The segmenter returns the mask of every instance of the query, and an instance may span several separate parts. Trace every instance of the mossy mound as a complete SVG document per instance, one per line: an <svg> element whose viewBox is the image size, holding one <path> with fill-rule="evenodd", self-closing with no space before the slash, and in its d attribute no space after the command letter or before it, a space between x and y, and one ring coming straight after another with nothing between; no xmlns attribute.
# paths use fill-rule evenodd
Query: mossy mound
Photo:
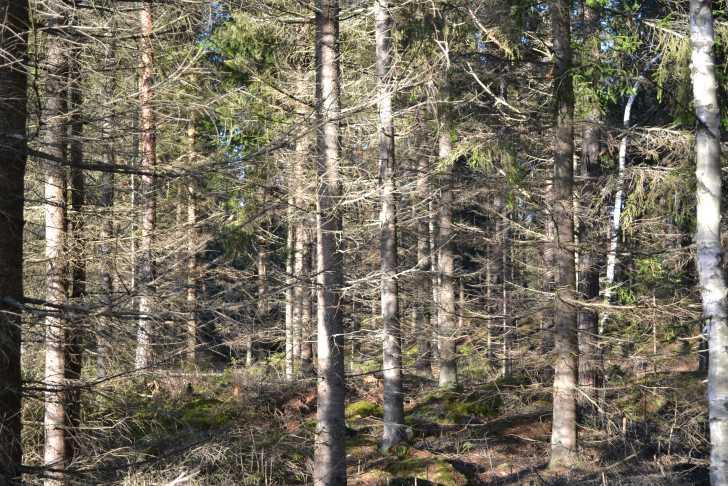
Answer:
<svg viewBox="0 0 728 486"><path fill-rule="evenodd" d="M417 457L400 460L392 463L383 468L374 469L364 472L352 481L353 485L370 486L399 486L412 485L463 486L467 484L467 477L459 473L449 462L434 457Z"/></svg>
<svg viewBox="0 0 728 486"><path fill-rule="evenodd" d="M403 481L411 481L412 485L414 479L428 481L432 484L447 486L461 486L467 484L467 479L460 473L448 462L433 456L429 457L414 457L400 460L389 465L385 470L392 475L393 479L389 484L408 484Z"/></svg>
<svg viewBox="0 0 728 486"><path fill-rule="evenodd" d="M497 415L502 405L502 400L497 389L493 387L487 387L473 392L463 393L456 390L436 390L427 394L417 403L408 416L407 421L411 423L422 421L427 421L445 425L454 424L471 417L486 418Z"/></svg>
<svg viewBox="0 0 728 486"><path fill-rule="evenodd" d="M346 407L345 414L346 418L350 420L371 417L381 418L383 415L383 409L381 405L365 400L359 400L361 401L353 402Z"/></svg>

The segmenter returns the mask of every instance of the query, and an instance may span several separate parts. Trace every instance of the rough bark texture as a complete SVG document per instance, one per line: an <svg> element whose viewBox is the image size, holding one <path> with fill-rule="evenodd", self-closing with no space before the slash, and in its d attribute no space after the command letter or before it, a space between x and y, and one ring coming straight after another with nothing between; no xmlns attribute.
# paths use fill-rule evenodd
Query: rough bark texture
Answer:
<svg viewBox="0 0 728 486"><path fill-rule="evenodd" d="M153 86L154 62L152 38L153 30L152 2L147 0L142 5L140 10L141 42L140 113L141 137L141 169L148 173L142 176L141 192L143 203L143 215L139 254L139 318L136 357L136 367L141 370L150 366L152 358L152 301L155 290L154 280L155 274L152 245L156 224L156 201L154 172L156 167L156 123L152 104L153 100Z"/></svg>
<svg viewBox="0 0 728 486"><path fill-rule="evenodd" d="M54 157L55 161L46 160L45 189L45 231L47 264L46 301L57 309L67 304L67 263L64 252L66 241L66 196L67 184L64 163L67 157L66 134L68 119L67 90L68 68L67 47L59 36L54 36L49 39L46 88L47 105L45 118L46 122L48 153ZM66 316L59 310L49 313L46 319L46 346L44 382L47 389L45 393L45 433L44 464L48 471L46 485L64 484L64 472L67 460L65 437L66 416L65 409L66 387L65 372ZM66 21L65 13L49 20L49 27L62 29Z"/></svg>
<svg viewBox="0 0 728 486"><path fill-rule="evenodd" d="M580 255L579 264L581 295L586 300L593 301L599 297L599 282L598 259L596 241L598 234L595 230L590 209L598 193L598 180L600 173L599 157L601 150L601 130L602 118L600 106L595 102L590 108L583 131L581 174L585 182L582 189L581 207L584 212L579 229ZM597 313L594 309L582 308L579 310L578 335L579 352L578 381L581 392L578 396L579 409L583 412L592 410L597 398L596 388L599 384L600 357L597 343L598 327ZM588 52L592 61L600 59L600 7L594 7L585 2L584 11L586 33L584 37L589 46ZM594 69L591 80L592 89L597 89L600 81L599 69Z"/></svg>
<svg viewBox="0 0 728 486"><path fill-rule="evenodd" d="M21 426L20 317L19 309L11 302L21 302L23 295L23 216L24 178L26 163L27 76L24 68L27 58L28 4L23 0L1 0L0 5L0 14L4 20L0 25L0 44L5 60L0 67L0 122L0 224L4 231L4 237L0 239L0 329L0 429L4 432L0 441L0 476L11 480L19 475L22 452L20 438Z"/></svg>
<svg viewBox="0 0 728 486"><path fill-rule="evenodd" d="M553 418L550 461L552 466L570 464L576 449L576 401L575 392L577 381L577 311L572 303L575 296L576 276L574 254L573 191L574 172L573 167L574 138L573 133L573 122L574 100L571 76L572 53L570 43L570 0L554 0L551 5L552 33L554 57L554 96L555 104L554 175L552 184L553 198L553 214L555 223L554 256L556 279L554 314L554 355Z"/></svg>
<svg viewBox="0 0 728 486"><path fill-rule="evenodd" d="M316 0L316 71L317 141L318 147L317 167L319 179L317 198L317 242L318 306L318 365L317 369L318 383L317 419L314 462L314 484L322 486L346 485L345 424L344 409L346 388L345 384L343 324L342 313L343 255L339 246L342 223L340 208L341 184L339 177L340 147L340 128L339 25L339 0Z"/></svg>
<svg viewBox="0 0 728 486"><path fill-rule="evenodd" d="M385 451L405 439L402 375L401 334L399 317L397 223L397 206L396 185L397 169L395 155L395 137L392 108L392 44L391 40L392 22L388 0L377 0L375 10L376 64L379 95L378 104L379 120L380 210L379 222L380 227L381 291L381 312L383 325L384 427L381 448Z"/></svg>
<svg viewBox="0 0 728 486"><path fill-rule="evenodd" d="M697 217L695 238L697 249L697 263L703 308L703 315L709 338L709 359L708 392L711 451L710 470L711 484L715 486L728 484L728 351L728 319L726 307L726 282L721 266L722 250L720 238L721 203L720 117L713 52L714 38L712 10L712 2L708 0L690 0L690 35L692 47L691 67L695 113L698 120L696 138Z"/></svg>

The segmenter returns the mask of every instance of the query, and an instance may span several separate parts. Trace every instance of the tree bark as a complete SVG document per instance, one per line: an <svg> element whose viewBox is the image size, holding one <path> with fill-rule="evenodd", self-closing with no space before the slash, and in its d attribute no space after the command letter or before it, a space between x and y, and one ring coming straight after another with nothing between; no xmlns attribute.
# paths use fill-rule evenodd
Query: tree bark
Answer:
<svg viewBox="0 0 728 486"><path fill-rule="evenodd" d="M378 83L380 193L380 214L379 219L380 233L381 285L381 311L383 326L384 427L382 441L382 448L385 452L405 439L402 376L401 331L399 318L397 224L397 206L396 185L397 169L395 155L395 135L392 108L392 95L394 88L392 80L392 22L388 0L376 0L375 11L376 64Z"/></svg>
<svg viewBox="0 0 728 486"><path fill-rule="evenodd" d="M198 314L199 310L198 297L199 281L198 254L200 242L199 227L199 211L198 204L199 192L197 180L192 175L187 182L187 224L189 235L187 246L187 271L186 294L187 317L186 334L186 349L188 365L194 369L197 365L199 333ZM197 135L195 123L197 118L193 116L188 127L187 133L189 146L190 166L194 168L197 161L196 142Z"/></svg>
<svg viewBox="0 0 728 486"><path fill-rule="evenodd" d="M601 151L601 133L602 117L599 102L594 102L590 108L583 131L581 173L584 180L581 203L583 214L580 223L579 232L580 254L579 265L581 294L585 300L593 301L599 297L599 275L594 226L590 210L598 194L598 179L601 174L599 159ZM597 341L598 329L598 319L596 311L588 308L580 308L578 318L578 342L579 348L578 381L581 392L577 399L582 414L593 409L593 405L597 399L597 386L599 386L600 354ZM600 59L600 9L584 2L584 12L586 32L584 37L588 45L588 52L592 62ZM593 90L597 90L600 82L599 69L594 69L590 82Z"/></svg>
<svg viewBox="0 0 728 486"><path fill-rule="evenodd" d="M71 243L70 247L71 283L70 295L71 303L82 304L86 293L86 243L84 219L82 213L85 202L85 184L83 168L83 146L82 139L83 131L81 78L76 56L79 52L75 49L71 51L74 58L70 63L68 84L70 107L70 141L69 145L70 165L70 227ZM73 458L75 437L80 423L80 384L84 335L86 326L84 316L76 315L69 320L66 335L65 363L66 367L67 406L66 453L69 460Z"/></svg>
<svg viewBox="0 0 728 486"><path fill-rule="evenodd" d="M695 111L697 121L696 144L697 212L695 241L697 248L697 263L703 309L703 316L709 337L709 359L708 392L711 451L710 466L711 484L715 486L728 484L728 351L728 319L726 305L727 288L721 262L723 252L720 237L721 207L721 186L720 109L713 51L715 39L713 25L712 2L708 0L690 0L691 73Z"/></svg>
<svg viewBox="0 0 728 486"><path fill-rule="evenodd" d="M141 45L140 110L141 140L141 168L146 174L141 177L141 188L143 203L143 217L139 253L139 287L140 291L139 302L139 318L135 367L141 370L150 366L152 358L152 301L155 291L155 268L152 247L156 224L156 187L154 172L156 168L156 123L152 104L154 95L153 91L154 55L152 40L153 28L152 1L145 0L140 11Z"/></svg>
<svg viewBox="0 0 728 486"><path fill-rule="evenodd" d="M576 423L577 345L577 312L574 306L576 278L574 252L573 188L574 177L573 158L574 148L573 125L574 99L571 75L572 57L570 42L570 12L571 2L567 0L554 0L551 5L551 11L554 60L554 70L553 74L555 107L554 174L552 185L553 197L553 214L555 225L554 255L556 274L554 317L554 353L553 418L550 466L568 465L573 461L577 443Z"/></svg>
<svg viewBox="0 0 728 486"><path fill-rule="evenodd" d="M15 304L23 300L23 224L24 177L26 165L27 76L25 69L27 61L29 20L27 0L1 0L0 7L3 21L0 25L0 44L5 60L0 67L0 91L3 95L0 105L0 223L4 229L4 237L0 239L0 294L0 351L0 428L3 432L3 438L0 442L0 476L13 480L19 478L22 455L21 435L21 315Z"/></svg>
<svg viewBox="0 0 728 486"><path fill-rule="evenodd" d="M57 310L67 305L67 263L65 251L67 225L66 214L67 203L66 198L67 183L65 170L68 115L67 91L68 69L67 47L60 36L56 35L49 38L47 65L46 95L47 99L46 118L48 151L57 161L46 160L45 201L45 230L47 269L46 286L46 301ZM45 415L44 419L45 433L44 464L47 469L46 486L65 484L65 469L67 458L65 435L66 419L66 355L66 317L61 309L48 314L46 318L45 393ZM65 11L49 19L49 28L62 30L66 25L67 20Z"/></svg>
<svg viewBox="0 0 728 486"><path fill-rule="evenodd" d="M610 240L607 255L606 278L603 294L604 303L609 304L612 299L613 285L616 278L618 267L617 253L621 226L621 218L624 195L625 176L629 138L629 133L632 107L635 101L642 83L645 81L645 75L660 58L660 53L650 60L633 86L631 93L625 106L623 117L623 127L626 131L620 143L616 188L610 228ZM608 316L608 312L603 312L599 319L599 334L604 334Z"/></svg>
<svg viewBox="0 0 728 486"><path fill-rule="evenodd" d="M340 126L339 27L339 0L317 0L316 21L316 116L318 153L317 162L319 180L317 198L318 346L318 400L314 466L314 484L322 486L346 485L345 426L344 408L346 388L345 384L343 324L342 314L343 256L340 246L342 227L342 220L340 204L341 186L339 175L340 151Z"/></svg>
<svg viewBox="0 0 728 486"><path fill-rule="evenodd" d="M454 274L454 256L452 246L452 216L453 196L451 187L452 181L452 164L449 160L452 148L451 137L451 125L448 113L441 113L439 141L439 156L441 163L446 165L440 176L440 195L438 211L438 225L439 229L437 242L438 254L439 290L439 308L438 331L440 372L439 373L439 387L444 388L457 386L456 325L456 304Z"/></svg>

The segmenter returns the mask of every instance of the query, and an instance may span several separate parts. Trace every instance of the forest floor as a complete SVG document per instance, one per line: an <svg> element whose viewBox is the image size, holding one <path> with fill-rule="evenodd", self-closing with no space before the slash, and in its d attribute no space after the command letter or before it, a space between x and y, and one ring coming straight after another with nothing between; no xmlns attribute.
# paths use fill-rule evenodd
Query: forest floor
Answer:
<svg viewBox="0 0 728 486"><path fill-rule="evenodd" d="M347 404L347 448L350 485L497 485L636 484L665 485L708 484L705 434L706 422L703 378L691 371L670 371L610 380L600 427L579 426L581 448L576 466L569 470L548 469L551 403L550 390L523 375L468 384L460 390L438 391L435 380L409 375L406 381L406 418L411 440L385 454L380 452L382 382L375 373L350 378ZM161 373L109 389L86 406L84 421L88 432L79 438L79 449L96 453L81 455L74 467L79 484L99 483L132 485L153 484L240 484L244 485L311 484L315 411L315 384L311 379L287 383L263 374L242 370L220 373Z"/></svg>

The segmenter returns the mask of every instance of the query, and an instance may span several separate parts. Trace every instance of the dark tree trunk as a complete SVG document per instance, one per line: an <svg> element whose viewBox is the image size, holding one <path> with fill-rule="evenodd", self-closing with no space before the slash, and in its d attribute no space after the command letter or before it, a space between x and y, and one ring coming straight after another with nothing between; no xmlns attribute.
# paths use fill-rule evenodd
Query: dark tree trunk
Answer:
<svg viewBox="0 0 728 486"><path fill-rule="evenodd" d="M585 300L594 301L599 297L598 244L590 211L598 194L598 179L600 175L599 157L601 150L601 110L598 102L594 102L587 117L583 132L581 173L584 180L581 204L583 215L581 219L579 231L580 255L580 272L581 294ZM597 388L599 384L600 356L597 339L598 333L598 316L594 309L582 308L579 312L579 333L578 337L579 351L579 385L581 392L578 396L579 407L583 414L593 411L597 398ZM588 51L592 62L600 58L600 11L585 2L584 13L586 30L585 39L589 47ZM591 81L592 89L597 90L600 80L599 70L594 68Z"/></svg>
<svg viewBox="0 0 728 486"><path fill-rule="evenodd" d="M573 162L574 145L573 128L574 96L571 76L572 56L570 41L570 12L571 2L567 0L554 0L551 5L551 14L553 34L554 68L553 76L555 105L554 174L552 183L553 199L553 215L555 223L554 256L556 279L554 314L554 354L553 419L551 443L551 466L570 464L576 449L576 415L577 355L578 351L577 336L577 312L574 305L576 278L574 254L573 186L574 179Z"/></svg>
<svg viewBox="0 0 728 486"><path fill-rule="evenodd" d="M0 318L0 429L4 432L0 444L0 476L12 480L19 476L22 452L21 443L21 374L20 370L21 326L20 311L16 304L23 301L23 206L26 159L27 80L25 68L27 61L28 5L26 0L0 0L0 12L4 21L0 24L0 44L5 60L0 66L0 90L3 94L0 105L0 224L4 230L4 237L0 239Z"/></svg>
<svg viewBox="0 0 728 486"><path fill-rule="evenodd" d="M85 186L84 173L81 167L83 163L83 123L81 110L82 98L81 78L78 63L74 59L71 63L69 82L70 120L70 138L69 149L70 161L70 225L71 243L70 247L71 285L70 297L72 303L82 304L86 293L86 242L83 211L85 200ZM68 323L65 354L67 389L67 412L66 453L69 460L74 457L74 444L80 421L80 384L86 323L83 315L75 315Z"/></svg>

